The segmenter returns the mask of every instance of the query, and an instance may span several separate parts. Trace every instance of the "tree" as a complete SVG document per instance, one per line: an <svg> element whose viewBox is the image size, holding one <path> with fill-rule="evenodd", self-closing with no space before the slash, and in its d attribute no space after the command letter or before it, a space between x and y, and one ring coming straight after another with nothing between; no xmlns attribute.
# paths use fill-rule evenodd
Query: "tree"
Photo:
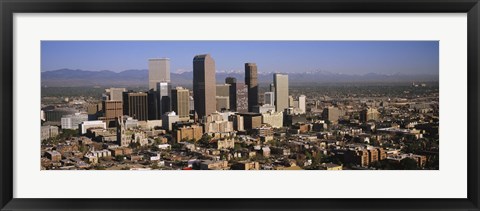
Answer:
<svg viewBox="0 0 480 211"><path fill-rule="evenodd" d="M400 168L404 170L416 170L418 169L417 162L413 159L409 158L405 158L400 161Z"/></svg>
<svg viewBox="0 0 480 211"><path fill-rule="evenodd" d="M116 155L115 158L115 160L119 161L123 161L125 157L124 155Z"/></svg>
<svg viewBox="0 0 480 211"><path fill-rule="evenodd" d="M154 162L150 167L153 169L159 169L160 168L157 162Z"/></svg>

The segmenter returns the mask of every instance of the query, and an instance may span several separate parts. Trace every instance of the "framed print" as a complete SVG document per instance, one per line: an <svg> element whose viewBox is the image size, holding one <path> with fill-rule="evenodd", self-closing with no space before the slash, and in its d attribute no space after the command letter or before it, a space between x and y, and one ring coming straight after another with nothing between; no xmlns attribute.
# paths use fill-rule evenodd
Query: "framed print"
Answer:
<svg viewBox="0 0 480 211"><path fill-rule="evenodd" d="M1 87L1 210L37 210L66 209L103 210L109 209L194 210L220 209L265 210L287 209L291 210L420 209L478 210L478 59L478 0L456 1L444 0L398 2L394 1L229 1L190 0L180 1L12 1L2 0L1 5L2 82Z"/></svg>

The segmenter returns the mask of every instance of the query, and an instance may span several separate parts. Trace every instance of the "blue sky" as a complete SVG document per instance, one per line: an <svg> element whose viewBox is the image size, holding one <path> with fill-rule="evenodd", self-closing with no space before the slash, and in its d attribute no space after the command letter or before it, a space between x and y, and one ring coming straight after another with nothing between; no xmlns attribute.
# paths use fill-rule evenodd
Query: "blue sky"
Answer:
<svg viewBox="0 0 480 211"><path fill-rule="evenodd" d="M216 63L216 71L243 71L245 62L257 62L258 72L304 72L320 70L336 73L353 74L379 73L384 74L438 74L439 66L439 41L433 41L41 41L41 71L50 71L64 68L88 70L92 71L109 70L116 72L132 69L147 69L149 58L169 57L171 61L171 72L191 71L193 57L198 54L210 53Z"/></svg>

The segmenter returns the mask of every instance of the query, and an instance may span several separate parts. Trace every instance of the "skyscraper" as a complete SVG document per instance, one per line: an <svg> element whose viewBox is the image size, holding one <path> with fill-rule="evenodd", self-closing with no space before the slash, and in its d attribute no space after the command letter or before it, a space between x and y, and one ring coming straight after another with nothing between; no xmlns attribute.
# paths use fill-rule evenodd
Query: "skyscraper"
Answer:
<svg viewBox="0 0 480 211"><path fill-rule="evenodd" d="M158 81L159 82L170 82L170 60L167 58L157 58L153 59L149 59L149 89L153 89L156 91Z"/></svg>
<svg viewBox="0 0 480 211"><path fill-rule="evenodd" d="M123 115L123 106L122 101L118 100L112 101L114 100L109 100L105 101L102 101L102 106L104 113L104 117L101 119L104 119L107 127L115 127L116 123L116 118L117 118Z"/></svg>
<svg viewBox="0 0 480 211"><path fill-rule="evenodd" d="M140 121L144 121L148 120L148 95L147 93L139 92L138 93L132 92L124 92L123 100L123 104L124 114L134 118Z"/></svg>
<svg viewBox="0 0 480 211"><path fill-rule="evenodd" d="M253 107L258 105L259 98L258 91L257 67L255 63L245 63L245 82L248 88L248 111L251 112L253 111Z"/></svg>
<svg viewBox="0 0 480 211"><path fill-rule="evenodd" d="M172 111L171 110L171 86L170 82L157 82L156 85L157 88L156 89L158 93L158 107L160 118L164 113Z"/></svg>
<svg viewBox="0 0 480 211"><path fill-rule="evenodd" d="M284 111L284 109L289 107L289 90L288 75L284 74L275 73L273 77L275 90L275 101L276 111Z"/></svg>
<svg viewBox="0 0 480 211"><path fill-rule="evenodd" d="M193 60L193 87L194 103L195 111L200 119L201 119L205 116L215 112L216 110L216 83L215 66L215 62L209 54L204 54L195 56Z"/></svg>
<svg viewBox="0 0 480 211"><path fill-rule="evenodd" d="M177 87L171 91L172 101L172 110L178 114L180 120L183 121L187 121L189 118L189 98L190 100L189 94L189 90L182 87Z"/></svg>
<svg viewBox="0 0 480 211"><path fill-rule="evenodd" d="M230 110L230 103L229 105L230 99L230 84L217 84L216 87L216 110L219 111L226 110Z"/></svg>
<svg viewBox="0 0 480 211"><path fill-rule="evenodd" d="M275 96L274 92L265 92L264 95L264 104L269 105L276 105L274 104L275 100L274 96Z"/></svg>
<svg viewBox="0 0 480 211"><path fill-rule="evenodd" d="M148 120L157 120L161 119L161 115L159 105L160 105L159 100L159 92L152 89L151 88L148 92L148 100L147 98L148 104Z"/></svg>
<svg viewBox="0 0 480 211"><path fill-rule="evenodd" d="M110 88L105 90L108 96L109 96L109 100L116 101L122 101L122 96L124 91L125 93L126 89L124 88Z"/></svg>
<svg viewBox="0 0 480 211"><path fill-rule="evenodd" d="M236 78L232 77L228 77L225 79L225 83L230 85L229 90L230 110L233 111L237 111L237 83Z"/></svg>
<svg viewBox="0 0 480 211"><path fill-rule="evenodd" d="M298 106L301 111L301 113L305 113L306 111L306 96L304 95L300 95L298 99L298 102L299 106Z"/></svg>

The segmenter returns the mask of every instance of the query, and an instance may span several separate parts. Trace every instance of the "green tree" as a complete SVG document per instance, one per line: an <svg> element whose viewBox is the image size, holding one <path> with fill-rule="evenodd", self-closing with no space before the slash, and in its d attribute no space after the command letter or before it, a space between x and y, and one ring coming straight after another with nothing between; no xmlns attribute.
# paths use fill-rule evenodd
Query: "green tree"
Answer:
<svg viewBox="0 0 480 211"><path fill-rule="evenodd" d="M410 158L405 158L400 161L400 168L406 170L414 170L418 169L417 164L418 163L414 160Z"/></svg>

